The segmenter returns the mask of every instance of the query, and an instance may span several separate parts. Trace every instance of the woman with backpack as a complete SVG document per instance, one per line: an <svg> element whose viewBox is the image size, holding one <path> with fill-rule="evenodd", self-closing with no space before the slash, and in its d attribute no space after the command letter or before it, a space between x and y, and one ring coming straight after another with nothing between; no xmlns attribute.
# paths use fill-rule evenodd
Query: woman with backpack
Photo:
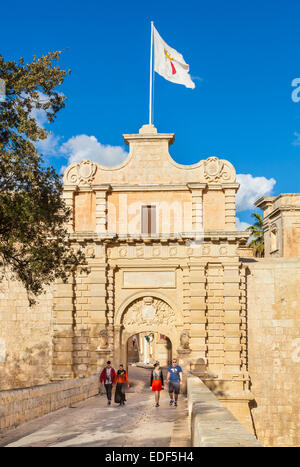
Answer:
<svg viewBox="0 0 300 467"><path fill-rule="evenodd" d="M154 369L151 373L151 379L150 386L155 394L155 397L156 407L159 407L160 393L160 391L164 389L164 384L163 373L158 362L157 361L154 365Z"/></svg>

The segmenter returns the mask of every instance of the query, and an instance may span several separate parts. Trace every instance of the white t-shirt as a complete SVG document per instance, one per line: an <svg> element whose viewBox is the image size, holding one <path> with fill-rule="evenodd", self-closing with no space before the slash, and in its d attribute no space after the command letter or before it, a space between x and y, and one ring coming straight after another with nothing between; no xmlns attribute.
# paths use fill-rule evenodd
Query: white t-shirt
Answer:
<svg viewBox="0 0 300 467"><path fill-rule="evenodd" d="M106 368L106 380L105 384L110 384L112 383L111 376L111 368Z"/></svg>

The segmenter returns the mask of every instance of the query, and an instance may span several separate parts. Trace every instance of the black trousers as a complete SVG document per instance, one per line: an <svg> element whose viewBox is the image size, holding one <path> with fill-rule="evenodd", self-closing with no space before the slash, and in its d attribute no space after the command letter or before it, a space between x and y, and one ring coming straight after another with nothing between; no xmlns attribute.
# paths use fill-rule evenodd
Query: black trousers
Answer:
<svg viewBox="0 0 300 467"><path fill-rule="evenodd" d="M106 391L108 401L111 401L112 393L112 384L104 384Z"/></svg>

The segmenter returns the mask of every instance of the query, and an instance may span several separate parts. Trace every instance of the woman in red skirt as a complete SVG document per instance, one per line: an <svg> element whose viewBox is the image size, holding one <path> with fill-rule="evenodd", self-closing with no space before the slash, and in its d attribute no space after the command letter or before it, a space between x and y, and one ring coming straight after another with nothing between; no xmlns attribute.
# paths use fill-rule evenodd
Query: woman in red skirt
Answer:
<svg viewBox="0 0 300 467"><path fill-rule="evenodd" d="M162 370L160 367L159 363L155 363L154 368L154 369L151 373L151 380L150 387L152 387L152 391L156 393L155 394L156 407L159 407L160 391L164 389L164 385L163 374Z"/></svg>

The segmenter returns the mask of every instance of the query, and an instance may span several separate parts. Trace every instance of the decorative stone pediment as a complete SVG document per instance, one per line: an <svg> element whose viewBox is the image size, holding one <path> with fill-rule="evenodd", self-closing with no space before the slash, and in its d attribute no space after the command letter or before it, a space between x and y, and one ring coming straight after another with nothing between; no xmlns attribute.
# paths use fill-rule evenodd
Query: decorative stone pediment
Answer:
<svg viewBox="0 0 300 467"><path fill-rule="evenodd" d="M69 167L65 173L64 179L64 183L68 185L85 185L90 184L94 181L95 175L97 168L97 164L89 160L83 160L73 164Z"/></svg>
<svg viewBox="0 0 300 467"><path fill-rule="evenodd" d="M230 162L216 157L211 157L191 165L185 165L176 163L169 152L169 146L174 142L174 133L158 133L154 125L145 125L138 134L123 134L125 143L129 145L129 154L125 161L115 166L105 166L86 160L73 164L66 169L64 180L65 185L86 185L90 184L99 185L108 184L113 186L135 186L141 183L145 185L159 185L163 186L174 184L204 183L209 184L236 183L235 169Z"/></svg>

